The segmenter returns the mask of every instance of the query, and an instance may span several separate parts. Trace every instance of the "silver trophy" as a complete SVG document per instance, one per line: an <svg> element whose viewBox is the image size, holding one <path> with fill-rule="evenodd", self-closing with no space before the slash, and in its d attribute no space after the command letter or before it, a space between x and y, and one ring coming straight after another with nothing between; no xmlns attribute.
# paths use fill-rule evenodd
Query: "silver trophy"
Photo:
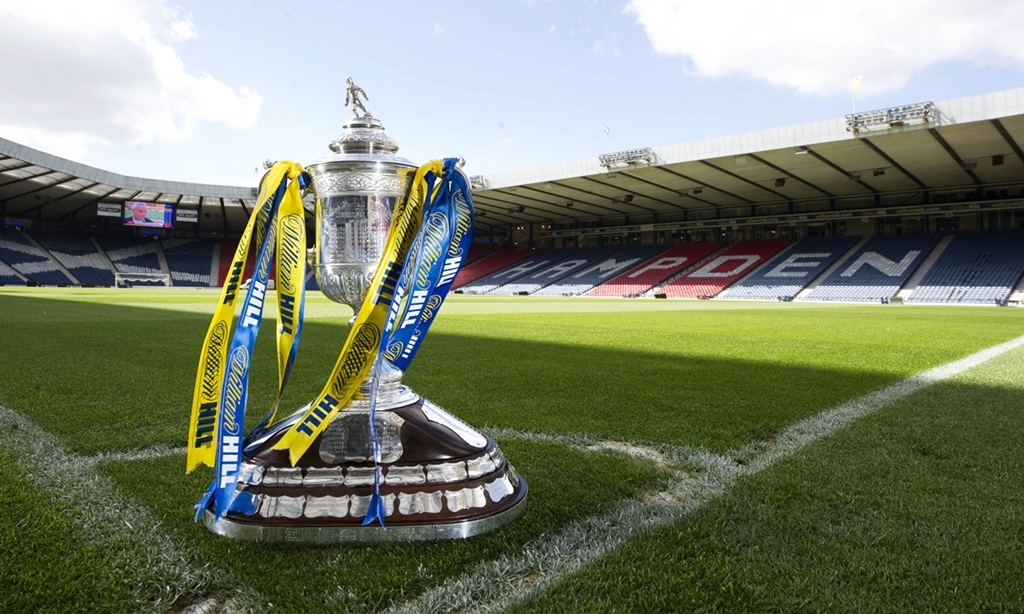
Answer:
<svg viewBox="0 0 1024 614"><path fill-rule="evenodd" d="M355 398L337 415L293 468L285 451L272 449L278 438L301 417L304 407L246 447L238 488L257 496L260 506L253 516L231 511L219 521L208 511L205 524L215 533L246 540L322 543L434 540L467 537L497 529L519 517L525 509L527 487L492 440L401 383L402 372L385 360L378 381L375 427L379 443L380 491L384 503L386 530L376 525L362 526L374 488L374 464L369 425L369 382L364 382ZM366 94L349 79L349 96L356 116L344 125L342 134L329 142L332 154L307 167L313 178L318 220L314 265L317 282L325 296L358 312L383 252L396 202L405 196L415 165L396 155L399 145L385 134L382 123L368 114L358 96Z"/></svg>

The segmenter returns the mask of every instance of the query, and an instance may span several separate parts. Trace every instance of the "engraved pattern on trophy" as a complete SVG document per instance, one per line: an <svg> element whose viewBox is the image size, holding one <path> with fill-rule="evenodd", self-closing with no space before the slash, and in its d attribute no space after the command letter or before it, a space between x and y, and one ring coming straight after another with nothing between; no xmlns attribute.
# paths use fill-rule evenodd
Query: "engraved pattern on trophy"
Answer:
<svg viewBox="0 0 1024 614"><path fill-rule="evenodd" d="M364 412L357 412L350 409L334 420L325 432L321 440L319 452L321 459L328 463L337 464L346 461L354 461L359 462L372 460L371 444L368 435L367 422L368 414ZM395 414L381 411L376 417L377 430L381 448L381 463L393 463L399 460L403 453L400 432L404 420Z"/></svg>
<svg viewBox="0 0 1024 614"><path fill-rule="evenodd" d="M326 196L337 194L346 194L354 192L381 193L400 195L404 193L408 185L408 179L404 177L383 175L371 173L339 173L339 174L318 178L316 182L317 193Z"/></svg>

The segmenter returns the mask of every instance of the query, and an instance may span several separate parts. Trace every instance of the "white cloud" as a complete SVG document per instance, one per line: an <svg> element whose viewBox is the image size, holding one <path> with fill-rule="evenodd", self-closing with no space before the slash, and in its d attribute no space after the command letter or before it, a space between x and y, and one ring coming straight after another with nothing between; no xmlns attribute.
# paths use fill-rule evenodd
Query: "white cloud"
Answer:
<svg viewBox="0 0 1024 614"><path fill-rule="evenodd" d="M445 29L443 28L439 22L436 22L433 31L433 35L438 35L443 34L445 33Z"/></svg>
<svg viewBox="0 0 1024 614"><path fill-rule="evenodd" d="M1001 0L862 0L852 3L818 0L796 0L713 2L690 0L631 0L626 9L637 17L657 53L686 58L686 70L704 76L742 75L805 93L825 95L849 92L852 76L864 75L864 92L881 93L902 88L915 73L942 62L963 61L984 65L1009 64L1024 68L1024 45L1020 45L1020 32L1024 31L1024 3Z"/></svg>
<svg viewBox="0 0 1024 614"><path fill-rule="evenodd" d="M159 0L92 0L88 2L41 0L31 3L0 0L0 56L8 59L0 65L0 136L60 155L81 159L91 143L139 144L157 141L184 142L202 123L223 123L242 130L256 124L262 101L260 94L246 87L232 88L209 74L191 74L172 45L199 36L190 15L182 15Z"/></svg>

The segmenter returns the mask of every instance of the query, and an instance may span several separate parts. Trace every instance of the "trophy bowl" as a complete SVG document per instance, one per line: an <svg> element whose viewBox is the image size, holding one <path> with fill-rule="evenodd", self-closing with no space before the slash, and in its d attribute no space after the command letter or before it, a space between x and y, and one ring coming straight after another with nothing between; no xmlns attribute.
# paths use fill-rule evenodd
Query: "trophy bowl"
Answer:
<svg viewBox="0 0 1024 614"><path fill-rule="evenodd" d="M293 467L287 450L274 450L274 445L307 409L299 410L245 444L237 489L253 495L260 504L253 515L232 511L218 520L209 510L204 515L206 526L215 533L242 540L312 543L355 543L463 538L498 529L519 517L525 509L527 486L492 440L401 383L402 371L382 359L376 395L374 427L379 444L379 456L375 465L370 436L370 382L363 382L353 400L337 414ZM332 300L349 306L357 313L383 252L396 202L405 196L415 164L396 155L399 146L385 134L380 122L367 114L350 120L329 146L333 153L306 168L313 178L317 212L317 234L313 264L320 290ZM364 524L376 480L383 501L385 527Z"/></svg>

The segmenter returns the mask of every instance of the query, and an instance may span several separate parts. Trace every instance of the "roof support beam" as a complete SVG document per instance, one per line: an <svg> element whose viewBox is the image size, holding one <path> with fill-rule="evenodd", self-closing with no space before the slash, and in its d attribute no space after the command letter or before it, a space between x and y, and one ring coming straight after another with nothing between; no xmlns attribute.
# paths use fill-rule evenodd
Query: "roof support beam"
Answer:
<svg viewBox="0 0 1024 614"><path fill-rule="evenodd" d="M655 210L637 204L633 202L628 203L613 198L612 200L620 203L626 206L633 207L652 214ZM584 176L579 178L604 186L607 184L591 177ZM646 198L672 206L678 206L646 195L642 195ZM628 213L619 209L608 209L619 214L627 215ZM592 194L606 200L608 196L602 196L593 192ZM616 174L626 175L620 171L616 171ZM589 193L577 188L575 189ZM634 176L630 178L636 179ZM621 189L625 192L627 190Z"/></svg>
<svg viewBox="0 0 1024 614"><path fill-rule="evenodd" d="M475 197L473 201L479 201L483 204L498 209L511 210L515 211L522 206L525 210L526 206L516 202L508 201L499 199L490 194ZM518 197L540 203L554 210L550 211L531 205L529 209L547 214L559 216L565 214L560 210L564 207L555 204L526 197ZM584 215L573 217L586 217L587 214L594 215L599 215L584 211L578 211ZM538 217L538 220L546 220L551 219L546 217ZM581 203L589 207L600 207L598 206ZM615 210L608 209L610 212ZM513 219L517 219L512 215Z"/></svg>
<svg viewBox="0 0 1024 614"><path fill-rule="evenodd" d="M591 192L559 182L555 181L551 184L569 191L582 192L582 193L594 196L602 200L606 198L598 194ZM567 198L571 200L575 203L583 204L594 207L602 207L601 205L597 205L588 201L583 201L573 197L561 197L563 198Z"/></svg>
<svg viewBox="0 0 1024 614"><path fill-rule="evenodd" d="M964 162L960 157L944 138L939 134L935 128L931 128L927 130L958 165L974 182L977 185L981 185L981 179L970 169L966 168Z"/></svg>
<svg viewBox="0 0 1024 614"><path fill-rule="evenodd" d="M621 211L602 205L591 202L587 202L583 203L572 198L568 198L574 202L580 203L592 208L600 209L614 213L621 214ZM517 195L515 198L536 202L551 207L559 207L558 204L526 196L521 196ZM570 186L563 186L569 189L585 193L597 197L602 200L607 199L604 196L578 188L574 188ZM642 207L630 204L631 206L643 209ZM498 199L491 196L491 199L498 200ZM541 191L533 189L536 193ZM531 189L523 187L519 189Z"/></svg>
<svg viewBox="0 0 1024 614"><path fill-rule="evenodd" d="M522 223L522 220L514 216L502 212L502 210L496 208L488 209L481 209L479 210L487 212L486 216L489 220L493 218L502 218L498 221L503 221L508 220L508 223ZM486 205L489 207L495 207L492 205ZM546 220L536 220L539 221L548 221Z"/></svg>
<svg viewBox="0 0 1024 614"><path fill-rule="evenodd" d="M762 158L754 154L745 154L746 156L755 160L760 163L797 181L817 191L826 196L831 197L834 195L778 166L773 164Z"/></svg>
<svg viewBox="0 0 1024 614"><path fill-rule="evenodd" d="M33 165L28 162L20 161L20 163L10 166L4 168L0 168L0 173L19 169L27 167ZM6 157L2 159L11 159Z"/></svg>
<svg viewBox="0 0 1024 614"><path fill-rule="evenodd" d="M889 164L915 183L923 190L929 190L930 188L878 147L866 137L862 137L855 140L863 143L874 152L884 159Z"/></svg>
<svg viewBox="0 0 1024 614"><path fill-rule="evenodd" d="M676 194L678 193L677 191L649 180L644 179L635 175L629 175L622 171L616 171L617 174L654 187L663 190ZM652 197L646 194L641 194L638 192L634 192L634 193L650 200L664 204L677 209L678 210L685 210L685 207L675 203ZM654 210L647 210L652 212Z"/></svg>
<svg viewBox="0 0 1024 614"><path fill-rule="evenodd" d="M79 211L88 207L96 204L119 190L117 187L109 192L95 199L90 201L58 219L62 219L75 214ZM68 195L60 198L66 198L72 195ZM54 200L49 202L53 203L58 201ZM83 189L89 189L90 186ZM97 183L92 185L98 185Z"/></svg>
<svg viewBox="0 0 1024 614"><path fill-rule="evenodd" d="M696 184L704 188L711 189L747 204L754 204L753 201L727 191L721 188L702 182L683 174L663 166L656 166L655 168L673 175L677 177ZM718 206L711 202L692 195L686 195L690 198L714 207Z"/></svg>
<svg viewBox="0 0 1024 614"><path fill-rule="evenodd" d="M45 170L44 172L31 175L24 177L16 178L10 181L0 183L0 187L11 185L26 181L57 172L52 170Z"/></svg>
<svg viewBox="0 0 1024 614"><path fill-rule="evenodd" d="M851 175L849 171L847 171L823 156L809 147L807 147L807 153L819 161L845 176L849 178ZM857 183L876 195L880 192L859 178L855 182Z"/></svg>
<svg viewBox="0 0 1024 614"><path fill-rule="evenodd" d="M54 184L50 184L41 186L34 189L11 196L7 196L8 200L12 200L35 194L49 189L53 188L68 182L66 181Z"/></svg>
<svg viewBox="0 0 1024 614"><path fill-rule="evenodd" d="M777 197L782 201L788 201L792 199L780 193L770 189L760 184L740 176L705 160L699 160L700 163L740 181L770 193Z"/></svg>
<svg viewBox="0 0 1024 614"><path fill-rule="evenodd" d="M223 231L226 238L229 231L229 226L226 213L226 210L223 198L218 198L220 206L222 217L222 221Z"/></svg>
<svg viewBox="0 0 1024 614"><path fill-rule="evenodd" d="M1003 138L1022 162L1024 162L1024 152L1021 148L1007 131L1000 121L994 118L991 122Z"/></svg>

